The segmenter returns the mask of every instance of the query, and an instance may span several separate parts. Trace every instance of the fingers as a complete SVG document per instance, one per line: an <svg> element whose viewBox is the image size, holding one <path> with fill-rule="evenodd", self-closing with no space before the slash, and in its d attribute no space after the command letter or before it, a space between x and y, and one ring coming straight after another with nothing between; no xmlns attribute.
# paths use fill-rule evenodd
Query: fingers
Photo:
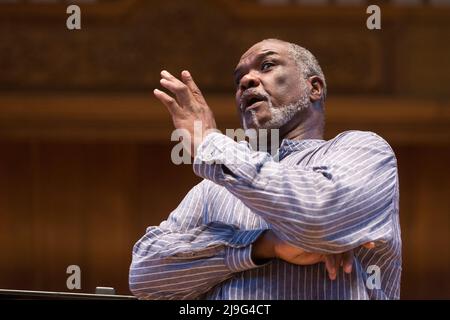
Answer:
<svg viewBox="0 0 450 320"><path fill-rule="evenodd" d="M326 269L327 269L330 280L335 280L336 278L336 274L337 270L336 265L336 261L335 257L340 255L329 255L325 256L325 261Z"/></svg>
<svg viewBox="0 0 450 320"><path fill-rule="evenodd" d="M157 89L153 90L155 97L159 99L167 108L171 114L175 114L180 108L178 104L175 99L171 97L167 94L164 92Z"/></svg>
<svg viewBox="0 0 450 320"><path fill-rule="evenodd" d="M362 246L367 249L373 249L375 246L375 242L369 242L362 245Z"/></svg>
<svg viewBox="0 0 450 320"><path fill-rule="evenodd" d="M192 98L191 92L188 86L175 77L165 70L160 73L162 78L159 83L165 88L172 92L176 96L182 107L185 106L189 106Z"/></svg>
<svg viewBox="0 0 450 320"><path fill-rule="evenodd" d="M181 77L184 84L185 83L195 97L199 99L203 102L204 100L203 96L200 90L194 81L190 73L186 70L181 73Z"/></svg>
<svg viewBox="0 0 450 320"><path fill-rule="evenodd" d="M183 83L185 83L192 92L200 94L200 90L195 83L191 75L188 71L187 72L186 70L181 73Z"/></svg>
<svg viewBox="0 0 450 320"><path fill-rule="evenodd" d="M327 271L329 275L330 280L336 280L337 271L341 265L343 268L345 273L350 274L352 271L353 267L354 253L352 249L348 251L340 254L330 255L325 256L324 261L325 262ZM375 242L370 242L363 245L365 248L370 249L375 247Z"/></svg>
<svg viewBox="0 0 450 320"><path fill-rule="evenodd" d="M167 71L166 70L162 70L160 74L162 78L168 81L173 82L180 85L184 84L182 82Z"/></svg>
<svg viewBox="0 0 450 320"><path fill-rule="evenodd" d="M335 256L335 262L336 270L338 270L342 265L342 254L338 254L336 255Z"/></svg>
<svg viewBox="0 0 450 320"><path fill-rule="evenodd" d="M353 249L342 254L343 261L342 261L344 272L347 272L345 273L350 274L352 271L353 260L354 256L353 253Z"/></svg>

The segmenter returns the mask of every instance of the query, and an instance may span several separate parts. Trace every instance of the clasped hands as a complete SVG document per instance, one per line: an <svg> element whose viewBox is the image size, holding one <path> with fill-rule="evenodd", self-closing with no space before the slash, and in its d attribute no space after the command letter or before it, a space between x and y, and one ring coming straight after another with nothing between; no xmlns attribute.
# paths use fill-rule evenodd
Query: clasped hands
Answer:
<svg viewBox="0 0 450 320"><path fill-rule="evenodd" d="M337 274L339 267L343 267L344 271L348 274L352 272L352 268L354 256L353 249L343 253L326 255L324 254L308 252L292 245L282 240L271 230L267 230L252 244L252 259L257 263L277 258L293 264L302 265L311 265L324 262L330 279L335 281ZM374 242L370 242L363 245L366 249L371 249L375 247Z"/></svg>

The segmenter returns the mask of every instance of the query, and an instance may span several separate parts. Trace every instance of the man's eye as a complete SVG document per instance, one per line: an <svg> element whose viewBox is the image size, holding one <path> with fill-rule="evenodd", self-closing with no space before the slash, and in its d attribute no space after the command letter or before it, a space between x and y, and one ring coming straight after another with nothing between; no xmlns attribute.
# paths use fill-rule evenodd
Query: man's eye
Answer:
<svg viewBox="0 0 450 320"><path fill-rule="evenodd" d="M261 66L261 70L264 71L273 66L274 64L271 62L264 62Z"/></svg>

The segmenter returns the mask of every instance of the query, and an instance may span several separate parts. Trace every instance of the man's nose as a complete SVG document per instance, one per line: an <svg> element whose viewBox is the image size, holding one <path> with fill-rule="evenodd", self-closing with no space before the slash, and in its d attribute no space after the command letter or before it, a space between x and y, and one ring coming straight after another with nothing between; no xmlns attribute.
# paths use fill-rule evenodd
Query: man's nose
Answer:
<svg viewBox="0 0 450 320"><path fill-rule="evenodd" d="M242 77L242 78L240 82L240 87L241 91L244 91L250 88L257 87L259 86L260 82L258 77L252 73L249 73Z"/></svg>

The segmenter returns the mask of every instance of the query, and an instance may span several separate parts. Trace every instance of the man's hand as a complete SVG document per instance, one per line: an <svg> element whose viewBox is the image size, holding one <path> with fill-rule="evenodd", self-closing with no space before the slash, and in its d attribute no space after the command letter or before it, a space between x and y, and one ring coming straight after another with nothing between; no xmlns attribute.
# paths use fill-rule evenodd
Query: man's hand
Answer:
<svg viewBox="0 0 450 320"><path fill-rule="evenodd" d="M341 265L346 273L351 273L353 262L353 250L338 254L328 255L307 252L297 247L295 247L281 240L270 230L261 235L253 245L252 250L252 257L255 261L269 259L278 258L290 263L301 265L310 265L323 262L325 263L330 279L332 280L336 279L337 271ZM363 245L365 248L370 249L376 245L372 242L370 242Z"/></svg>
<svg viewBox="0 0 450 320"><path fill-rule="evenodd" d="M195 83L192 77L188 71L181 72L181 81L166 71L162 71L160 83L165 88L175 95L174 99L166 93L157 89L154 90L154 95L166 106L172 117L173 122L176 129L185 129L190 135L190 141L184 141L184 147L194 157L198 146L200 145L207 132L217 128L214 117L201 92ZM200 122L201 126L200 130L194 134L194 122Z"/></svg>

